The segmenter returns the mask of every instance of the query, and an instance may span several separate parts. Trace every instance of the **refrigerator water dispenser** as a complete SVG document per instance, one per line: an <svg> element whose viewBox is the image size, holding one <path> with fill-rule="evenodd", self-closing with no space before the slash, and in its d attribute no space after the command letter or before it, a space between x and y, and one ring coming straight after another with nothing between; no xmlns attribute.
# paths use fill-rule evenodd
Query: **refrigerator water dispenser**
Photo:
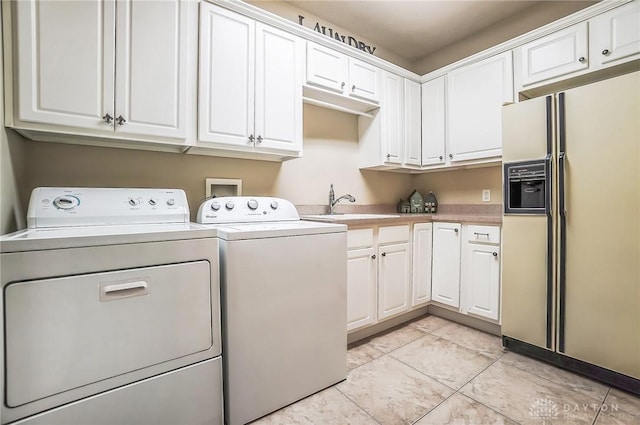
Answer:
<svg viewBox="0 0 640 425"><path fill-rule="evenodd" d="M536 161L530 161L504 164L504 178L505 214L546 214L547 206L549 175L545 160L538 160Z"/></svg>

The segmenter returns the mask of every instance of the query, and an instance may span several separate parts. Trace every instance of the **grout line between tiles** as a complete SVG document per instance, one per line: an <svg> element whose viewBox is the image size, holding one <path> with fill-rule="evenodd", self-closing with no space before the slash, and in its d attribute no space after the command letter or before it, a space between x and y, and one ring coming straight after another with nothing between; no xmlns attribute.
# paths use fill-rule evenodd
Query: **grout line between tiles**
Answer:
<svg viewBox="0 0 640 425"><path fill-rule="evenodd" d="M354 400L352 399L346 394L342 391L336 386L335 385L336 390L338 390L341 394L355 405L361 410L375 422L380 425L384 425L374 417L365 409L361 406ZM384 357L384 355L380 357L378 358Z"/></svg>
<svg viewBox="0 0 640 425"><path fill-rule="evenodd" d="M602 408L611 390L611 387L609 387L600 405L592 422L592 425L595 425L602 411Z"/></svg>

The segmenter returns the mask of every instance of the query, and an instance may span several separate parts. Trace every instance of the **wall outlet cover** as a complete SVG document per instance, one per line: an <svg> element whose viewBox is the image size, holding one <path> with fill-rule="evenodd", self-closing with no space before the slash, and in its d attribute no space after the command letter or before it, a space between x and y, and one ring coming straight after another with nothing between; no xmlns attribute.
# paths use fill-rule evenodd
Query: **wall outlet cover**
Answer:
<svg viewBox="0 0 640 425"><path fill-rule="evenodd" d="M485 189L483 190L482 191L482 201L485 202L489 202L490 200L490 189Z"/></svg>

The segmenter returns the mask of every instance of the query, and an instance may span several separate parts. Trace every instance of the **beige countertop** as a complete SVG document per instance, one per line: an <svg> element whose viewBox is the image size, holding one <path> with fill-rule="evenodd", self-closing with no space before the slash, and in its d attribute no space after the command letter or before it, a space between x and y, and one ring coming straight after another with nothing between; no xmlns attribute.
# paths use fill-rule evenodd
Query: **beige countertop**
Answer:
<svg viewBox="0 0 640 425"><path fill-rule="evenodd" d="M390 225L408 223L439 222L458 222L468 224L502 225L502 215L494 214L483 214L459 212L461 213L417 214L368 214L364 213L360 214L310 215L301 215L302 220L318 221L345 224L350 227L380 225Z"/></svg>

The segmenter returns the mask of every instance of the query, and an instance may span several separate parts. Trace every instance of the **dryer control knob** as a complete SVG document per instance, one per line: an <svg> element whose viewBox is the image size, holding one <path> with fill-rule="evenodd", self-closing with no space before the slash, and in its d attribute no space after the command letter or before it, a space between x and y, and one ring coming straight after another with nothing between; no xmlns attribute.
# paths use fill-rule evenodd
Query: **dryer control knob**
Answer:
<svg viewBox="0 0 640 425"><path fill-rule="evenodd" d="M227 210L231 210L233 209L235 205L234 205L233 201L228 201L225 206Z"/></svg>
<svg viewBox="0 0 640 425"><path fill-rule="evenodd" d="M128 203L132 206L136 206L140 204L140 200L138 199L133 198L129 198L129 199Z"/></svg>
<svg viewBox="0 0 640 425"><path fill-rule="evenodd" d="M217 211L220 209L220 203L216 201L213 201L210 206L212 210Z"/></svg>
<svg viewBox="0 0 640 425"><path fill-rule="evenodd" d="M155 206L157 205L157 201L153 198L150 198L148 202L151 206Z"/></svg>
<svg viewBox="0 0 640 425"><path fill-rule="evenodd" d="M274 200L275 201L272 201L270 205L273 210L276 210L278 207L278 202Z"/></svg>
<svg viewBox="0 0 640 425"><path fill-rule="evenodd" d="M79 199L73 196L61 196L56 198L53 202L54 206L58 208L58 209L69 210L67 209L72 209L78 205L79 205Z"/></svg>
<svg viewBox="0 0 640 425"><path fill-rule="evenodd" d="M168 206L172 206L175 205L176 202L174 198L171 198L167 200L167 204Z"/></svg>
<svg viewBox="0 0 640 425"><path fill-rule="evenodd" d="M258 207L258 201L257 201L254 199L250 199L247 203L248 208L251 210L256 210Z"/></svg>

